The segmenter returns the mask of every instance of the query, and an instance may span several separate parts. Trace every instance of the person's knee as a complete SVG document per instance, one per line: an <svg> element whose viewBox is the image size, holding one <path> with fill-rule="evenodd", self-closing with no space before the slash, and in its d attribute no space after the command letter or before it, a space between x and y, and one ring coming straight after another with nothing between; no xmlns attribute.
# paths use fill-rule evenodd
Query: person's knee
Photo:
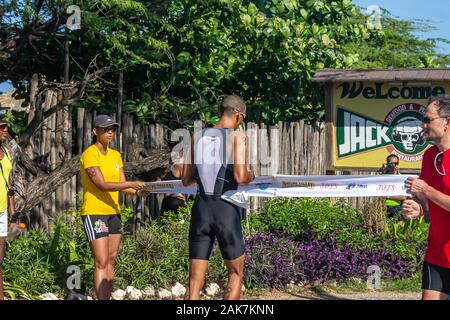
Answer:
<svg viewBox="0 0 450 320"><path fill-rule="evenodd" d="M114 266L115 261L117 254L117 252L110 254L108 259L108 263L113 266Z"/></svg>
<svg viewBox="0 0 450 320"><path fill-rule="evenodd" d="M242 277L243 275L243 268L241 266L237 265L231 265L233 266L229 266L228 271L229 276L237 276Z"/></svg>
<svg viewBox="0 0 450 320"><path fill-rule="evenodd" d="M197 274L191 274L189 278L189 287L202 287L204 284L205 280L205 276Z"/></svg>
<svg viewBox="0 0 450 320"><path fill-rule="evenodd" d="M109 258L107 257L96 257L95 260L95 268L98 269L103 270L108 268L109 262Z"/></svg>

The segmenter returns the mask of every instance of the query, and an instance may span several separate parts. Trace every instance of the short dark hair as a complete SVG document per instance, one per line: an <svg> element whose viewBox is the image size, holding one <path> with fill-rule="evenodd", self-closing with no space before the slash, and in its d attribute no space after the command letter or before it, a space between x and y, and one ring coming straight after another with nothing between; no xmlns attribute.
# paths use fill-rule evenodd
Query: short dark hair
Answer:
<svg viewBox="0 0 450 320"><path fill-rule="evenodd" d="M434 96L430 97L428 101L428 105L429 105L434 102L437 105L438 109L437 111L440 117L450 117L450 95L441 95L439 96Z"/></svg>
<svg viewBox="0 0 450 320"><path fill-rule="evenodd" d="M227 95L223 101L220 106L220 115L226 114L227 115L231 115L236 112L240 112L244 114L245 116L246 110L246 105L243 99L240 97L236 95Z"/></svg>
<svg viewBox="0 0 450 320"><path fill-rule="evenodd" d="M395 154L389 154L391 155L387 156L386 161L388 163L390 158L396 158L398 163L399 161L399 157Z"/></svg>

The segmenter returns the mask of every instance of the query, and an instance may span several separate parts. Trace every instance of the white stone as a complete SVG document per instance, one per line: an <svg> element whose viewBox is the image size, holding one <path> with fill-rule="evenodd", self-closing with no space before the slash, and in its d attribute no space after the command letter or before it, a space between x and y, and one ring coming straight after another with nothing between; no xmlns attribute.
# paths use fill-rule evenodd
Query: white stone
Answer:
<svg viewBox="0 0 450 320"><path fill-rule="evenodd" d="M126 291L125 291L121 289L118 289L112 293L112 299L115 300L123 300L127 294Z"/></svg>
<svg viewBox="0 0 450 320"><path fill-rule="evenodd" d="M161 289L158 290L157 296L161 299L170 299L172 297L172 293L169 290L161 288Z"/></svg>
<svg viewBox="0 0 450 320"><path fill-rule="evenodd" d="M145 297L154 297L155 295L155 290L153 286L149 286L147 287L142 291Z"/></svg>
<svg viewBox="0 0 450 320"><path fill-rule="evenodd" d="M131 286L128 286L126 289L126 293L128 298L132 300L139 300L143 298L143 294L142 291Z"/></svg>
<svg viewBox="0 0 450 320"><path fill-rule="evenodd" d="M59 300L57 296L55 294L51 293L44 293L39 296L41 300Z"/></svg>
<svg viewBox="0 0 450 320"><path fill-rule="evenodd" d="M210 283L206 288L205 290L207 295L210 296L215 296L219 294L220 290L220 288L218 284L216 283Z"/></svg>
<svg viewBox="0 0 450 320"><path fill-rule="evenodd" d="M183 285L178 282L175 284L176 285L172 287L171 292L173 296L179 298L177 297L182 297L186 293L186 289Z"/></svg>
<svg viewBox="0 0 450 320"><path fill-rule="evenodd" d="M294 281L290 281L290 282L287 286L287 288L292 290L292 288L293 290L295 286L295 282Z"/></svg>

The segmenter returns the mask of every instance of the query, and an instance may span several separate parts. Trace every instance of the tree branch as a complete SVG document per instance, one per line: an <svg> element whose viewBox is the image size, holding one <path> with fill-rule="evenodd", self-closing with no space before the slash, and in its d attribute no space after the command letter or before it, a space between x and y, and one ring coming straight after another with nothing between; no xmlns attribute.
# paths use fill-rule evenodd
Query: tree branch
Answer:
<svg viewBox="0 0 450 320"><path fill-rule="evenodd" d="M47 175L39 176L30 183L22 183L22 185L28 185L27 189L23 193L24 199L20 196L16 196L16 207L18 212L28 212L50 196L56 189L64 184L68 181L75 175L79 173L80 167L80 155L72 158L63 166ZM151 156L139 161L125 162L124 169L127 176L134 176L145 175L153 177L167 170L169 163L170 153L165 149L159 149L155 150L150 150Z"/></svg>

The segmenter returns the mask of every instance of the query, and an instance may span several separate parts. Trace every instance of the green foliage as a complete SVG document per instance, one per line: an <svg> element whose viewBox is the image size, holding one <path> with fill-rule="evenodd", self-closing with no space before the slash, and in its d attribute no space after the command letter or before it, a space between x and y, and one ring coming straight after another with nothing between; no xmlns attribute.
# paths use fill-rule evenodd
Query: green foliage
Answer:
<svg viewBox="0 0 450 320"><path fill-rule="evenodd" d="M332 205L328 198L290 198L288 199L280 199L270 200L261 210L258 216L250 223L257 226L262 224L269 230L280 230L290 235L299 236L308 231L313 231L320 239L336 230L341 230L344 232L355 225L364 223L356 210L349 206L344 201L339 201ZM260 220L258 223L254 220Z"/></svg>
<svg viewBox="0 0 450 320"><path fill-rule="evenodd" d="M183 223L190 220L190 215L193 203L193 201L188 201L185 207L179 207L177 211L169 211L165 212L163 216L161 217L160 222L163 224L172 224Z"/></svg>
<svg viewBox="0 0 450 320"><path fill-rule="evenodd" d="M426 21L416 19L410 20L403 20L395 18L386 10L383 10L381 22L382 28L378 30L371 31L369 40L359 44L348 44L349 51L358 53L358 60L355 67L366 68L386 68L390 67L397 68L425 68L444 67L450 65L450 54L441 54L437 52L438 47L440 43L449 43L449 39L442 39L432 38L420 39L418 34L425 34L435 29Z"/></svg>
<svg viewBox="0 0 450 320"><path fill-rule="evenodd" d="M4 265L4 275L9 295L15 298L22 297L35 299L37 295L47 292L63 295L67 277L66 270L69 265L75 265L80 266L82 291L88 294L93 294L92 279L93 261L89 246L78 213L72 209L65 215L52 220L52 231L50 235L40 230L30 229L27 234L8 244ZM188 252L189 214L192 203L190 201L188 207L180 208L179 212L168 215L164 223L153 222L139 229L135 235L124 235L116 260L114 288L124 288L129 285L142 289L149 285L168 288L177 282L186 283L188 275L189 257ZM213 249L206 280L223 283L226 276L226 270L219 250Z"/></svg>
<svg viewBox="0 0 450 320"><path fill-rule="evenodd" d="M4 16L0 37L2 41L12 38L18 32L27 33L30 21L46 22L57 15L61 25L53 31L33 36L32 45L24 45L14 60L0 67L0 82L10 79L18 90L18 97L29 99L28 79L35 73L40 76L42 89L63 78L64 52L64 38L69 40L71 80L81 80L94 57L98 68L111 67L111 73L88 86L88 94L74 106L93 109L103 112L115 110L117 103L117 77L120 70L124 71L124 111L133 114L143 123L162 123L174 128L190 125L199 118L208 124L217 122L217 104L225 94L239 94L247 101L248 113L247 120L272 124L281 121L311 120L324 117L323 91L320 87L311 83L310 78L320 68L436 67L450 65L450 56L437 53L437 46L446 39L419 39L416 33L429 30L428 22L396 19L383 11L382 30L369 30L366 24L368 18L350 0L266 0L170 0L146 1L138 0L108 1L54 0L44 2L38 14L30 1L3 1L8 15ZM61 17L70 3L81 7L81 30L69 31L64 27ZM23 120L13 131L18 135L26 124Z"/></svg>
<svg viewBox="0 0 450 320"><path fill-rule="evenodd" d="M134 213L134 212L133 208L129 207L125 207L124 205L121 205L120 210L120 214L122 226L123 228L127 222L128 221L131 219Z"/></svg>
<svg viewBox="0 0 450 320"><path fill-rule="evenodd" d="M380 234L379 238L381 243L385 243L387 249L396 252L400 257L408 259L412 261L416 261L416 265L418 268L422 261L422 257L417 255L424 252L424 246L427 240L429 226L425 221L423 217L407 220L406 220L403 225L391 222L386 228L384 232ZM389 241L389 239L394 239L393 241Z"/></svg>
<svg viewBox="0 0 450 320"><path fill-rule="evenodd" d="M50 262L48 253L49 237L43 232L36 230L31 230L26 236L20 237L15 241L7 245L3 268L4 280L10 284L10 286L24 290L27 294L36 295L47 292L51 292L62 293L62 289L55 282L56 275Z"/></svg>
<svg viewBox="0 0 450 320"><path fill-rule="evenodd" d="M38 296L32 295L28 293L23 289L18 286L14 285L12 285L7 282L3 282L4 288L4 293L12 300L24 299L27 300L38 300L39 298Z"/></svg>
<svg viewBox="0 0 450 320"><path fill-rule="evenodd" d="M18 136L26 130L26 123L27 121L25 112L21 112L13 110L9 110L6 114L5 118L8 123L8 127L10 131L11 130L13 135Z"/></svg>
<svg viewBox="0 0 450 320"><path fill-rule="evenodd" d="M420 265L427 238L428 227L423 218L407 220L402 226L393 220L387 220L383 225L382 229L375 231L367 222L368 213L355 210L343 201L339 201L333 204L326 198L317 199L311 198L293 198L289 199L276 199L268 201L258 214L253 215L249 218L250 230L255 231L259 230L276 231L281 231L289 235L300 237L311 232L319 239L330 237L339 244L367 250L384 248L389 252L394 253L400 257L415 262L417 267ZM383 211L377 214L385 216L385 207L378 207ZM377 205L371 204L367 205L366 210L370 210Z"/></svg>

